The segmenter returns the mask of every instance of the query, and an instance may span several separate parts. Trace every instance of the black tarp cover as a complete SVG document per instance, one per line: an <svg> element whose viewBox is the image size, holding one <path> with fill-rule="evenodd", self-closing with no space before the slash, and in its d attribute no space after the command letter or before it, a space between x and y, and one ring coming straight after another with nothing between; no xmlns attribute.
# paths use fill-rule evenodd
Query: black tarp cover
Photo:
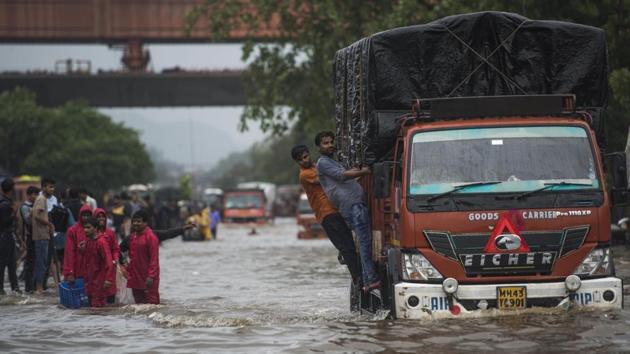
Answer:
<svg viewBox="0 0 630 354"><path fill-rule="evenodd" d="M594 107L593 114L598 121L607 103L607 52L604 30L568 22L531 20L517 14L497 12L482 12L448 17L426 24L394 29L378 33L360 40L336 53L334 64L337 133L340 158L349 166L374 162L392 148L392 113L389 122L383 122L383 115L375 112L387 110L409 111L413 100L417 98L534 94L575 94L578 107Z"/></svg>

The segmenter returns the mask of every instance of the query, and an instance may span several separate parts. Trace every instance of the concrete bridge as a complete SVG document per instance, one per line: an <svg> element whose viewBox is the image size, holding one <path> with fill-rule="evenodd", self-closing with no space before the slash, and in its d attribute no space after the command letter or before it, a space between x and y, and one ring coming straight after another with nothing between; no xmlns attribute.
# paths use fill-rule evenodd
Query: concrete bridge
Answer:
<svg viewBox="0 0 630 354"><path fill-rule="evenodd" d="M244 105L246 98L240 78L241 72L198 72L150 73L146 71L151 56L143 45L149 43L186 43L241 42L247 38L250 32L245 26L235 29L225 38L213 39L208 31L208 21L202 20L189 33L185 33L185 17L196 5L203 4L204 0L0 0L0 43L97 43L125 46L121 60L126 68L123 72L97 74L85 73L53 74L34 74L10 73L0 74L0 92L19 86L28 88L36 93L40 104L53 107L71 99L83 99L95 106L122 107ZM253 38L260 41L268 41L279 35L273 20L271 25L255 29Z"/></svg>

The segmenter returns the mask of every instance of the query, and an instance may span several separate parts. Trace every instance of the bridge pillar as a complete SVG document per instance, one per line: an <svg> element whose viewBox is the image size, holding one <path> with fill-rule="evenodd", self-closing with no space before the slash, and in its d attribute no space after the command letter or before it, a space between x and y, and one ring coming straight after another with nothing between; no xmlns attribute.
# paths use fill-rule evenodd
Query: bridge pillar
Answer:
<svg viewBox="0 0 630 354"><path fill-rule="evenodd" d="M126 45L124 49L123 56L121 60L125 67L129 71L142 72L146 71L148 64L150 60L150 54L148 49L143 49L143 45L141 40L137 39L131 39Z"/></svg>

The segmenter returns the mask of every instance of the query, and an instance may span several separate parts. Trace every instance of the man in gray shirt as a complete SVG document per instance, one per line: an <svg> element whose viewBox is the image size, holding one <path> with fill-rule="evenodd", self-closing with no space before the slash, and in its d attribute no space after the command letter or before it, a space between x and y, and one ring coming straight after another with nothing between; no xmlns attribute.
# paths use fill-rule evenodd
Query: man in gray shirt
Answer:
<svg viewBox="0 0 630 354"><path fill-rule="evenodd" d="M372 257L372 239L368 209L364 200L363 189L354 179L371 173L368 167L347 169L337 161L333 159L334 149L334 134L329 131L317 133L315 141L321 155L317 162L316 168L320 182L329 200L340 212L354 231L359 241L359 251L361 258L363 277L364 291L369 291L380 287L380 283Z"/></svg>

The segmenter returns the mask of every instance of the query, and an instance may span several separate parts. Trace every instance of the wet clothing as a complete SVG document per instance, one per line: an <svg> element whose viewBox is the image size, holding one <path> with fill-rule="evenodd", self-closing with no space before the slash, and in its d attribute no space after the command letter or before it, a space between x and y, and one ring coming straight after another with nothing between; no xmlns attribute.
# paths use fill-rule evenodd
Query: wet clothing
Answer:
<svg viewBox="0 0 630 354"><path fill-rule="evenodd" d="M39 240L49 240L51 235L50 236L50 231L47 225L34 219L37 217L48 223L48 203L46 197L43 195L39 195L36 199L33 206L32 213L33 218L32 227L32 239L36 241Z"/></svg>
<svg viewBox="0 0 630 354"><path fill-rule="evenodd" d="M5 196L0 196L0 233L5 233L14 232L15 228L15 220L13 210L13 201Z"/></svg>
<svg viewBox="0 0 630 354"><path fill-rule="evenodd" d="M117 263L120 256L120 248L117 237L113 230L109 228L105 227L105 230L99 230L99 233L107 240L109 247L112 259L112 263L115 262ZM114 272L112 272L111 276L108 280L110 281L111 285L107 292L107 296L115 296L117 290L116 279L116 266L114 263ZM96 208L93 215L96 218L99 214L106 215L105 210L100 208Z"/></svg>
<svg viewBox="0 0 630 354"><path fill-rule="evenodd" d="M42 239L44 240L35 240L35 253L36 257L35 266L35 281L36 285L43 285L45 279L45 275L49 264L48 260L49 250L49 246L50 240Z"/></svg>
<svg viewBox="0 0 630 354"><path fill-rule="evenodd" d="M198 218L199 223L197 224L198 228L203 236L205 240L211 240L212 238L212 234L210 228L210 219L209 210L210 209L206 208L201 211L201 214Z"/></svg>
<svg viewBox="0 0 630 354"><path fill-rule="evenodd" d="M359 250L363 274L363 280L364 284L371 284L378 280L378 276L376 272L376 267L372 259L372 237L371 228L367 206L362 203L357 203L352 206L350 216L347 220L357 236L359 246Z"/></svg>
<svg viewBox="0 0 630 354"><path fill-rule="evenodd" d="M218 225L220 221L220 214L218 210L215 210L210 212L210 228L212 235L212 239L215 240L217 239L217 231Z"/></svg>
<svg viewBox="0 0 630 354"><path fill-rule="evenodd" d="M91 307L101 307L105 306L106 298L111 295L109 288L105 289L103 285L107 279L111 282L112 276L115 276L109 242L104 235L100 234L93 239L87 239L86 244L85 256L86 262L85 282L86 286L86 292L90 300Z"/></svg>
<svg viewBox="0 0 630 354"><path fill-rule="evenodd" d="M325 216L321 224L333 245L337 248L343 257L353 279L361 279L361 269L359 261L351 231L341 214L337 212Z"/></svg>
<svg viewBox="0 0 630 354"><path fill-rule="evenodd" d="M159 243L179 236L184 234L184 227L179 227L166 230L152 230L158 239ZM120 252L123 253L129 251L129 245L128 238L120 242Z"/></svg>
<svg viewBox="0 0 630 354"><path fill-rule="evenodd" d="M51 212L53 208L53 207L58 205L58 200L55 195L51 195L48 199L47 197L47 212ZM43 195L43 192L40 192L40 195Z"/></svg>
<svg viewBox="0 0 630 354"><path fill-rule="evenodd" d="M49 210L49 201L44 194L40 194L35 200L32 211L32 238L35 244L35 280L36 286L43 286L47 277L48 266L50 265L49 256L49 246L51 238L51 232L48 226L49 218L48 214ZM50 209L53 209L51 204ZM44 220L42 222L38 220Z"/></svg>
<svg viewBox="0 0 630 354"><path fill-rule="evenodd" d="M169 239L171 239L179 236L183 234L184 234L185 231L183 227L176 227L178 228L174 228L166 230L153 230L154 234L157 236L158 240L160 243Z"/></svg>
<svg viewBox="0 0 630 354"><path fill-rule="evenodd" d="M33 203L26 201L20 206L19 212L17 214L17 223L16 232L19 238L26 246L26 255L22 272L25 285L25 291L30 292L35 290L34 278L35 264L35 245L32 236L32 220L31 215L33 207Z"/></svg>
<svg viewBox="0 0 630 354"><path fill-rule="evenodd" d="M68 201L64 201L64 205L70 210L75 220L79 220L79 212L83 204L79 198L73 198L71 199L66 200Z"/></svg>
<svg viewBox="0 0 630 354"><path fill-rule="evenodd" d="M35 242L31 239L26 242L26 256L23 267L24 290L27 292L31 292L35 290L35 269L36 257Z"/></svg>
<svg viewBox="0 0 630 354"><path fill-rule="evenodd" d="M77 278L85 276L85 248L81 249L80 245L87 240L83 227L80 221L79 221L67 230L64 252L64 259L63 274L66 278L71 275ZM83 205L80 210L80 214L88 212L92 213L89 205Z"/></svg>
<svg viewBox="0 0 630 354"><path fill-rule="evenodd" d="M361 273L359 262L351 231L350 230L340 213L336 210L328 199L323 189L318 180L316 168L314 166L310 168L301 168L299 178L301 184L307 196L310 205L315 213L317 220L323 227L328 237L333 244L340 252L346 261L347 266L353 279L360 279Z"/></svg>
<svg viewBox="0 0 630 354"><path fill-rule="evenodd" d="M98 206L96 200L90 196L88 194L85 201L81 201L82 204L85 205L89 205L92 210L98 209L97 208Z"/></svg>
<svg viewBox="0 0 630 354"><path fill-rule="evenodd" d="M132 289L132 293L136 304L159 304L160 300L159 293L154 284L153 286L155 289L148 290L138 289Z"/></svg>
<svg viewBox="0 0 630 354"><path fill-rule="evenodd" d="M122 229L123 224L126 219L130 219L132 216L132 209L130 204L125 201L122 205L118 206L114 206L112 209L113 221L113 225L115 230L119 235L123 235L124 233Z"/></svg>
<svg viewBox="0 0 630 354"><path fill-rule="evenodd" d="M25 242L32 240L32 220L31 216L33 207L33 203L26 201L21 205L17 214L16 233L20 239Z"/></svg>
<svg viewBox="0 0 630 354"><path fill-rule="evenodd" d="M159 283L160 279L159 256L159 240L148 226L141 232L130 235L129 248L129 259L127 287L133 289L134 297L137 303L148 303L159 304ZM145 280L149 277L153 279L152 287L147 289Z"/></svg>
<svg viewBox="0 0 630 354"><path fill-rule="evenodd" d="M18 280L17 275L17 269L16 265L15 254L14 254L12 259L8 258L4 258L0 259L0 290L4 289L5 268L8 270L9 279L12 291L16 291L19 290Z"/></svg>
<svg viewBox="0 0 630 354"><path fill-rule="evenodd" d="M353 179L349 179L344 175L345 169L339 162L324 155L319 158L317 165L317 170L319 178L326 195L336 207L357 236L362 269L362 276L364 284L370 284L375 282L378 278L376 271L376 267L372 259L372 236L369 215L369 211L364 201L363 190L360 184Z"/></svg>
<svg viewBox="0 0 630 354"><path fill-rule="evenodd" d="M300 168L299 180L307 196L309 203L315 214L317 221L321 224L324 218L329 215L338 212L327 197L318 179L317 172L315 166L308 168Z"/></svg>
<svg viewBox="0 0 630 354"><path fill-rule="evenodd" d="M3 290L5 269L7 269L9 274L9 278L12 290L18 290L16 262L15 217L13 211L13 201L5 196L0 196L0 290Z"/></svg>
<svg viewBox="0 0 630 354"><path fill-rule="evenodd" d="M344 218L348 219L353 205L364 202L363 190L359 183L353 179L349 179L344 175L345 169L342 164L329 157L323 155L318 159L316 168L319 180L324 190L326 195L332 204L340 211Z"/></svg>

